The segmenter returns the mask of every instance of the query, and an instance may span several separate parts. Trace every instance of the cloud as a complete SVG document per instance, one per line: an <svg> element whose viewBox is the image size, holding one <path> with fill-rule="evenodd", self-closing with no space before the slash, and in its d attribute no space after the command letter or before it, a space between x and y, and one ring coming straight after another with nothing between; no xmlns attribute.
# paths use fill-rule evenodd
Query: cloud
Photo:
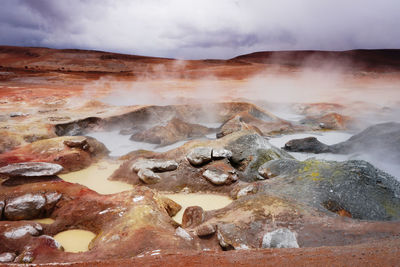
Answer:
<svg viewBox="0 0 400 267"><path fill-rule="evenodd" d="M240 54L268 50L297 50L302 49L341 50L361 48L400 48L400 24L398 17L400 10L400 1L396 0L334 0L323 1L317 0L305 0L301 1L285 0L278 1L268 0L197 0L193 1L177 0L149 0L145 1L133 0L69 0L63 1L41 0L3 0L0 12L0 44L11 45L45 46L59 48L78 48L93 49L145 55L181 58L229 58Z"/></svg>

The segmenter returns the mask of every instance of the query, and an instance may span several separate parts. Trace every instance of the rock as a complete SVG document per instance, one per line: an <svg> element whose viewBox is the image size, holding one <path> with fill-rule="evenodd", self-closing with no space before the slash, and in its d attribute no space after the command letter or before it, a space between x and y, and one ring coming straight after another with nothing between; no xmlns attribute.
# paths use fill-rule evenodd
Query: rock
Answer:
<svg viewBox="0 0 400 267"><path fill-rule="evenodd" d="M46 204L45 209L48 214L51 211L61 198L62 196L62 194L57 192L47 192L46 194L45 192Z"/></svg>
<svg viewBox="0 0 400 267"><path fill-rule="evenodd" d="M193 165L196 166L200 166L205 164L211 162L212 158L212 148L210 147L197 147L190 151L188 155L186 157L189 162Z"/></svg>
<svg viewBox="0 0 400 267"><path fill-rule="evenodd" d="M221 138L227 135L234 133L234 132L246 130L247 131L252 131L262 135L262 132L256 127L248 124L244 122L240 115L236 115L231 119L226 122L221 128L220 131L216 134L217 138Z"/></svg>
<svg viewBox="0 0 400 267"><path fill-rule="evenodd" d="M274 231L266 233L263 237L262 242L262 248L299 248L299 246L297 242L296 234L288 229L286 228L281 228Z"/></svg>
<svg viewBox="0 0 400 267"><path fill-rule="evenodd" d="M232 166L234 166L237 170L242 172L239 176L240 179L247 182L251 182L259 180L264 178L259 175L258 170L261 165L271 160L282 158L294 158L283 150L280 149L273 146L264 138L257 134L245 134L227 144L226 149L232 151L232 156L229 160Z"/></svg>
<svg viewBox="0 0 400 267"><path fill-rule="evenodd" d="M29 193L24 195L6 200L6 205L4 209L4 217L8 220L25 220L34 219L39 217L43 211L46 203L46 198L42 194L38 193L33 194Z"/></svg>
<svg viewBox="0 0 400 267"><path fill-rule="evenodd" d="M84 137L78 137L73 139L67 140L66 139L63 143L67 146L73 148L80 148L86 150L90 147L89 146L86 138Z"/></svg>
<svg viewBox="0 0 400 267"><path fill-rule="evenodd" d="M238 180L237 175L235 171L231 171L231 173L226 173L222 171L224 170L214 169L208 169L203 172L203 178L204 176L207 180L213 184L218 185L230 184L232 182Z"/></svg>
<svg viewBox="0 0 400 267"><path fill-rule="evenodd" d="M245 187L241 189L240 189L236 195L236 199L252 194L256 193L257 192L257 188L253 185L249 185Z"/></svg>
<svg viewBox="0 0 400 267"><path fill-rule="evenodd" d="M148 184L153 184L158 183L161 179L161 177L160 176L156 174L152 171L148 169L140 169L138 173L137 173L140 180L145 183Z"/></svg>
<svg viewBox="0 0 400 267"><path fill-rule="evenodd" d="M176 235L188 241L194 240L193 239L193 238L187 231L180 227L178 227L175 232Z"/></svg>
<svg viewBox="0 0 400 267"><path fill-rule="evenodd" d="M310 116L300 121L301 124L308 124L312 126L322 128L320 129L341 130L347 129L347 125L349 125L351 121L350 117L344 116L335 112L331 112L333 113L329 113L322 116Z"/></svg>
<svg viewBox="0 0 400 267"><path fill-rule="evenodd" d="M225 250L229 250L234 248L232 246L229 242L225 237L220 229L218 227L217 232L217 238L221 247Z"/></svg>
<svg viewBox="0 0 400 267"><path fill-rule="evenodd" d="M109 152L103 144L90 137L86 137L89 148L85 150L76 147L72 148L65 145L63 141L70 140L80 139L81 137L62 136L62 137L51 138L34 142L17 148L2 154L0 154L0 166L4 166L9 163L41 162L47 162L61 165L64 169L63 172L76 171L88 167L97 158L105 156Z"/></svg>
<svg viewBox="0 0 400 267"><path fill-rule="evenodd" d="M6 203L2 200L0 200L0 220L2 220L3 215L3 211L5 204Z"/></svg>
<svg viewBox="0 0 400 267"><path fill-rule="evenodd" d="M391 163L400 164L400 123L392 122L388 123L384 123L371 126L359 133L353 136L346 141L329 146L311 138L292 140L287 143L284 148L286 150L297 152L325 153L325 152L342 154L359 153L364 153L371 157L380 161L384 158L385 163Z"/></svg>
<svg viewBox="0 0 400 267"><path fill-rule="evenodd" d="M190 206L185 209L182 219L182 226L185 228L192 228L199 225L204 221L205 213L203 209L199 206Z"/></svg>
<svg viewBox="0 0 400 267"><path fill-rule="evenodd" d="M289 141L285 144L283 148L287 151L303 152L314 153L324 153L331 152L331 150L329 146L322 143L316 138L314 137L306 137L308 138L298 139L294 139Z"/></svg>
<svg viewBox="0 0 400 267"><path fill-rule="evenodd" d="M165 205L165 209L170 217L172 217L176 215L182 208L179 204L172 200L167 197L161 197L161 198Z"/></svg>
<svg viewBox="0 0 400 267"><path fill-rule="evenodd" d="M34 255L35 254L31 251L25 251L23 252L15 258L15 262L25 264L32 263L35 258Z"/></svg>
<svg viewBox="0 0 400 267"><path fill-rule="evenodd" d="M228 159L232 157L232 152L228 150L221 148L217 149L213 149L212 152L212 158L215 159L219 159L228 158Z"/></svg>
<svg viewBox="0 0 400 267"><path fill-rule="evenodd" d="M5 252L0 254L0 263L6 263L13 262L16 256L16 254L11 252Z"/></svg>
<svg viewBox="0 0 400 267"><path fill-rule="evenodd" d="M259 190L266 192L274 192L274 195L290 199L317 209L324 212L329 212L324 204L328 201L335 202L344 210L351 214L353 218L365 220L400 220L400 182L390 175L376 168L367 162L360 160L354 160L342 162L327 161L310 159L305 161L299 161L291 159L280 159L268 162L262 167L267 169L274 178L267 181Z"/></svg>
<svg viewBox="0 0 400 267"><path fill-rule="evenodd" d="M203 223L195 228L195 234L200 237L208 236L215 233L216 231L216 226L210 223Z"/></svg>
<svg viewBox="0 0 400 267"><path fill-rule="evenodd" d="M24 117L29 115L28 113L18 112L13 112L8 115L11 117Z"/></svg>
<svg viewBox="0 0 400 267"><path fill-rule="evenodd" d="M330 146L333 153L349 153L364 152L381 159L382 156L387 161L399 164L400 162L400 123L394 122L388 122L374 125L367 128L361 132L353 136L346 141Z"/></svg>
<svg viewBox="0 0 400 267"><path fill-rule="evenodd" d="M174 118L165 125L163 126L158 125L147 130L141 131L132 135L130 139L135 141L152 143L157 144L163 146L175 143L179 141L189 139L187 138L201 137L206 135L211 132L211 129L201 125L195 124L191 124L183 121L177 118Z"/></svg>
<svg viewBox="0 0 400 267"><path fill-rule="evenodd" d="M272 178L276 176L270 169L268 163L269 162L267 162L260 166L259 170L258 168L258 174L259 172L260 176L266 179L268 179Z"/></svg>
<svg viewBox="0 0 400 267"><path fill-rule="evenodd" d="M36 224L30 225L32 224L28 224L20 226L16 227L13 227L4 232L3 233L4 237L8 238L9 239L20 239L26 236L27 235L34 236L38 236L42 231L43 230L40 224Z"/></svg>
<svg viewBox="0 0 400 267"><path fill-rule="evenodd" d="M138 172L142 169L147 169L151 170L155 172L165 172L172 171L177 169L179 165L176 161L172 160L166 160L146 159L140 159L133 163L131 169L137 172Z"/></svg>
<svg viewBox="0 0 400 267"><path fill-rule="evenodd" d="M4 167L0 168L0 174L3 174L12 177L22 176L26 177L41 176L50 176L55 175L59 173L63 170L63 167L57 164L44 162L26 162L22 163L18 163L10 164Z"/></svg>

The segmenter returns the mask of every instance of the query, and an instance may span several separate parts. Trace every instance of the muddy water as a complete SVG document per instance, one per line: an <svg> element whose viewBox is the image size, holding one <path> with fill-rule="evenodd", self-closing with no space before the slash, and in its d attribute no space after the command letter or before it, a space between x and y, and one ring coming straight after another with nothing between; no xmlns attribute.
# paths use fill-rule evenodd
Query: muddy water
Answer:
<svg viewBox="0 0 400 267"><path fill-rule="evenodd" d="M31 221L37 222L43 224L51 224L56 220L49 218L44 218L40 219L35 219Z"/></svg>
<svg viewBox="0 0 400 267"><path fill-rule="evenodd" d="M65 253L66 252L75 252L73 253L88 251L88 246L89 244L96 235L93 233L89 231L83 230L68 230L66 231L61 232L54 236L54 239L60 243L64 248Z"/></svg>
<svg viewBox="0 0 400 267"><path fill-rule="evenodd" d="M121 182L108 180L107 178L111 176L114 171L120 166L120 162L105 161L101 161L93 164L87 168L79 171L59 175L62 179L68 182L81 184L101 194L111 194L120 192L132 189L132 185Z"/></svg>
<svg viewBox="0 0 400 267"><path fill-rule="evenodd" d="M226 196L218 195L214 194L196 193L184 194L186 193L180 193L176 194L163 194L167 197L171 199L182 206L182 209L173 217L178 223L182 223L182 217L185 209L190 206L199 206L206 210L213 210L222 208L226 206L232 202L232 199Z"/></svg>

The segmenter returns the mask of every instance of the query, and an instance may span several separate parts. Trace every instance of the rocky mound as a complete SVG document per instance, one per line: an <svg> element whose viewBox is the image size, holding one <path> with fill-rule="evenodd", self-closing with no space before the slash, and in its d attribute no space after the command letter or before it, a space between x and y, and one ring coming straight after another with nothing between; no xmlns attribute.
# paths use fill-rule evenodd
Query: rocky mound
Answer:
<svg viewBox="0 0 400 267"><path fill-rule="evenodd" d="M214 130L198 124L187 123L177 118L173 118L164 126L156 126L146 130L138 132L132 135L130 139L136 141L157 144L161 146L172 144L176 142L197 137L203 137L208 134Z"/></svg>
<svg viewBox="0 0 400 267"><path fill-rule="evenodd" d="M324 153L326 152L344 154L362 152L379 158L383 158L389 162L400 163L400 123L392 122L374 125L369 127L360 133L353 136L346 141L330 146L324 144L320 142L315 138L308 138L291 140L285 144L284 149L288 151L299 152Z"/></svg>

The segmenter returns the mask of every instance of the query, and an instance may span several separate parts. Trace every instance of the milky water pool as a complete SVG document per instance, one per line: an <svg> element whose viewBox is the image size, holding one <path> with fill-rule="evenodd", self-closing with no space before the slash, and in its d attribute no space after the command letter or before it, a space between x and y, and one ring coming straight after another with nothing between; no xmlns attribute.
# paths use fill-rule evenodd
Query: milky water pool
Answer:
<svg viewBox="0 0 400 267"><path fill-rule="evenodd" d="M112 131L102 132L91 132L86 135L96 139L104 144L110 152L110 156L117 157L125 155L133 151L138 150L146 150L158 152L164 152L180 147L190 140L185 140L177 142L173 144L165 146L160 146L156 144L152 144L144 142L138 142L130 140L130 135L121 135L117 129ZM211 133L204 138L207 139L215 139L217 134Z"/></svg>
<svg viewBox="0 0 400 267"><path fill-rule="evenodd" d="M89 231L76 229L74 230L70 230L64 231L59 233L54 236L54 239L63 246L65 252L70 252L75 253L89 251L88 247L90 243L96 236L97 235Z"/></svg>
<svg viewBox="0 0 400 267"><path fill-rule="evenodd" d="M117 181L112 181L107 179L113 174L113 172L120 167L121 162L115 161L117 162L103 160L93 164L87 168L79 171L72 172L65 174L60 174L59 177L68 182L81 184L101 194L111 194L120 192L132 189L132 185L125 183Z"/></svg>

